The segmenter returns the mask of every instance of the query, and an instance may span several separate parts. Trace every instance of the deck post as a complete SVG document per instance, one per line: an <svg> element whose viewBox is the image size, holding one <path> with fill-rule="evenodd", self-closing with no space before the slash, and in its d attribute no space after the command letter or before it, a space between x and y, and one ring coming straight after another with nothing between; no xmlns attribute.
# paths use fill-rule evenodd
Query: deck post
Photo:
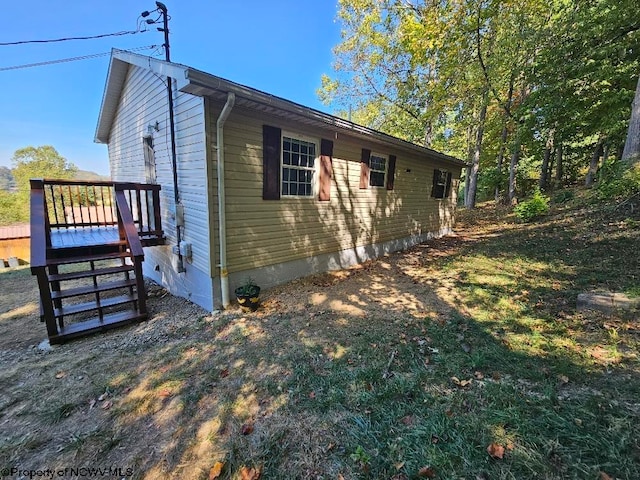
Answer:
<svg viewBox="0 0 640 480"><path fill-rule="evenodd" d="M40 301L49 339L57 336L59 332L56 324L50 289L46 271L46 267L35 267L35 275L36 275L40 293Z"/></svg>

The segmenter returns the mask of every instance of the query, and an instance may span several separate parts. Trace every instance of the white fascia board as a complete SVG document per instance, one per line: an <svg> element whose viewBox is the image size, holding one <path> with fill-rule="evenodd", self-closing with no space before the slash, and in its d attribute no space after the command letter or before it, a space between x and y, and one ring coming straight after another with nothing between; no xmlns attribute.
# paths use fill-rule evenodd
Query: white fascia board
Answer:
<svg viewBox="0 0 640 480"><path fill-rule="evenodd" d="M182 65L171 63L121 50L113 49L102 100L94 141L98 143L108 143L111 130L128 70L131 64L151 71L160 76L174 78L180 91L187 84L186 75L186 67Z"/></svg>
<svg viewBox="0 0 640 480"><path fill-rule="evenodd" d="M186 77L188 82L181 90L185 92L200 96L217 93L225 94L231 92L237 96L255 104L267 105L275 109L308 119L334 131L345 133L364 139L376 141L386 145L390 144L408 151L415 152L443 162L463 167L466 163L454 157L442 153L401 139L329 114L296 103L210 74L194 69L186 67Z"/></svg>

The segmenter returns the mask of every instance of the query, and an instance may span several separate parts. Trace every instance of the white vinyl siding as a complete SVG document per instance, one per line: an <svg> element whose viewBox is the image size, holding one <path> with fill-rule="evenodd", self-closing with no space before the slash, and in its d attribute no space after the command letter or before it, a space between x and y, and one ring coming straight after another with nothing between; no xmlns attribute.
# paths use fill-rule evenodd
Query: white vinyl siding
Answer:
<svg viewBox="0 0 640 480"><path fill-rule="evenodd" d="M166 246L145 249L145 269L153 268L155 264L168 271L160 272L168 278L176 273L169 272L176 259L170 248L176 244L175 211L168 105L165 77L161 78L146 69L130 65L110 134L108 146L112 180L119 181L146 182L148 173L146 169L143 136L149 133L149 125L155 126L158 122L158 131L152 130L156 183L161 185L162 224L167 240ZM184 224L182 240L192 244L193 259L186 269L196 268L210 277L210 252L212 247L209 232L209 211L207 191L204 102L203 98L176 91L174 87L174 102L178 183L181 202L184 206ZM211 289L206 293L195 291L197 285L189 285L188 279L184 278L181 285L174 277L171 282L185 287L188 291L179 293L202 305L206 304L206 300L198 301L194 296L211 297Z"/></svg>

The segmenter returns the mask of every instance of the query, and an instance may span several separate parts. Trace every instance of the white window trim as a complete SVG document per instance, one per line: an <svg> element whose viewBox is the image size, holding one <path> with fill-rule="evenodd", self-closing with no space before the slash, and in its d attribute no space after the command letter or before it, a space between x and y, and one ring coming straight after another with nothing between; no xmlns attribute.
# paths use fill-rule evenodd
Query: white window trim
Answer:
<svg viewBox="0 0 640 480"><path fill-rule="evenodd" d="M280 194L280 198L301 199L305 199L312 200L317 198L319 191L319 183L318 166L320 158L320 143L319 139L290 131L283 131L281 133L280 146L280 180L279 184ZM316 155L314 158L314 165L313 169L306 167L299 167L288 165L285 166L283 162L283 157L284 153L283 142L284 137L288 137L294 139L303 141L314 144ZM297 195L283 194L282 189L282 184L283 182L282 175L284 167L289 168L311 170L312 172L312 180L311 184L312 190L311 195Z"/></svg>
<svg viewBox="0 0 640 480"><path fill-rule="evenodd" d="M386 188L387 179L389 166L389 156L384 154L372 151L369 156L369 188ZM374 157L385 158L385 167L383 181L383 185L371 185L371 173L374 172L373 168L371 166L371 158ZM377 172L381 172L379 169L374 171Z"/></svg>

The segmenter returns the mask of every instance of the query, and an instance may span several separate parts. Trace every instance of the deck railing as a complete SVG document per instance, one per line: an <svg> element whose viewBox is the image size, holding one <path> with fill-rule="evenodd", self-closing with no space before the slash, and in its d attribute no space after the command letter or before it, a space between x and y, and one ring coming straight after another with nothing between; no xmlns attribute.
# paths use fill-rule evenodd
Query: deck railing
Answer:
<svg viewBox="0 0 640 480"><path fill-rule="evenodd" d="M121 209L117 205L118 201L126 203L130 216L130 220L143 244L153 244L154 240L161 240L163 236L160 207L160 185L104 181L85 181L38 179L31 179L31 233L32 241L31 266L45 265L47 248L51 246L51 230L116 227L122 219Z"/></svg>

